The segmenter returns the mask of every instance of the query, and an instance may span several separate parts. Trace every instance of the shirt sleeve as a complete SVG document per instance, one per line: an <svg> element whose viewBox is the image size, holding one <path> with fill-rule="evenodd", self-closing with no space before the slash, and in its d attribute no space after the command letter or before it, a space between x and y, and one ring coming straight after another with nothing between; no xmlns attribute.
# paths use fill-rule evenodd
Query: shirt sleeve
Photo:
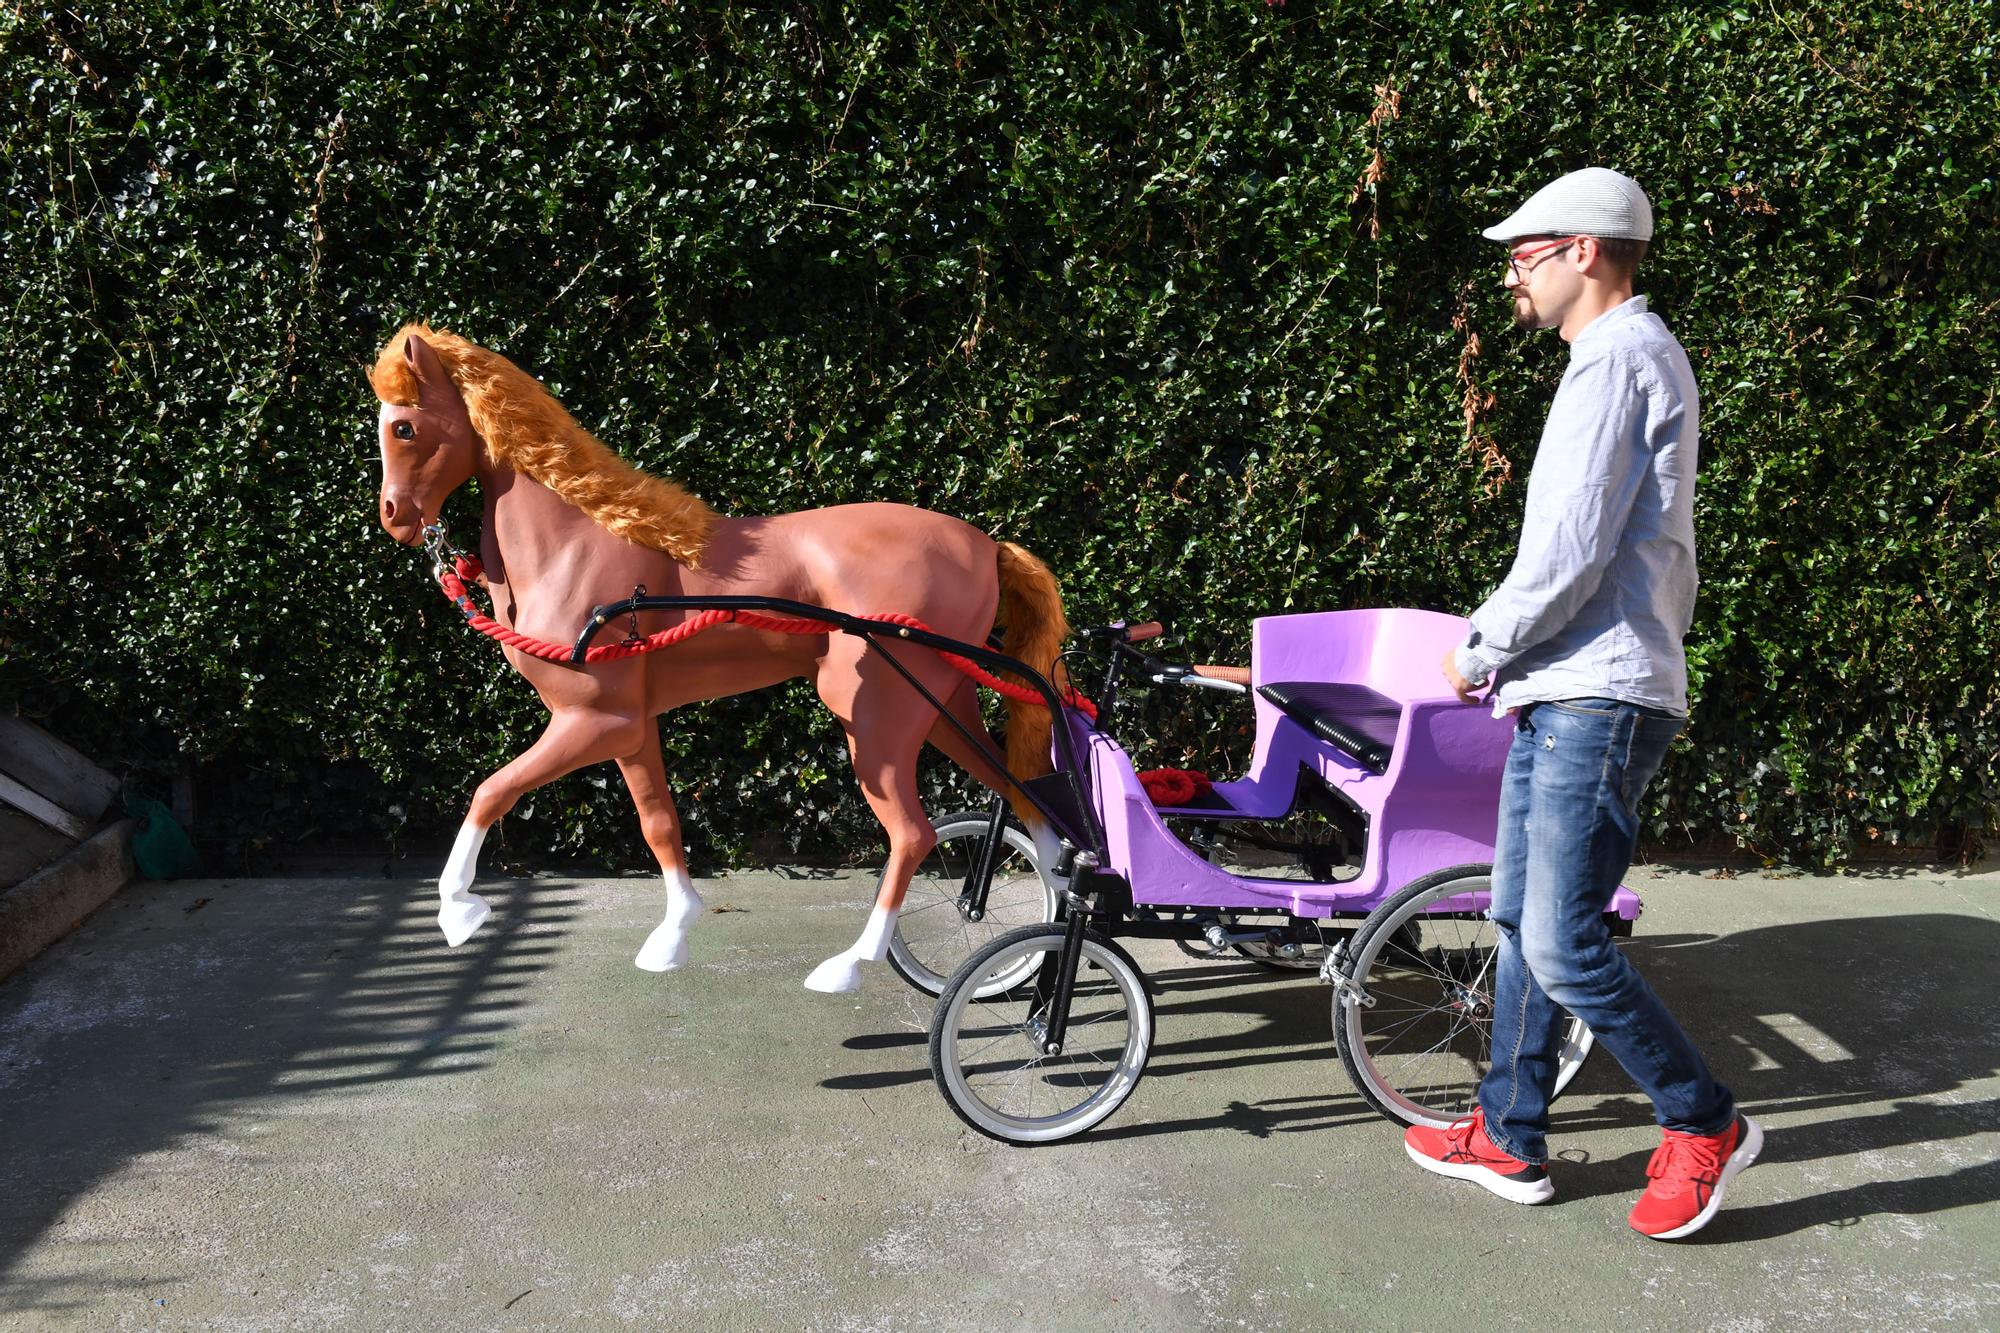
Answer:
<svg viewBox="0 0 2000 1333"><path fill-rule="evenodd" d="M1455 653L1455 664L1469 683L1480 685L1519 656L1559 632L1596 591L1616 550L1646 468L1645 393L1639 366L1615 352L1572 364L1552 406L1533 468L1518 552L1506 579L1471 616L1472 634Z"/></svg>

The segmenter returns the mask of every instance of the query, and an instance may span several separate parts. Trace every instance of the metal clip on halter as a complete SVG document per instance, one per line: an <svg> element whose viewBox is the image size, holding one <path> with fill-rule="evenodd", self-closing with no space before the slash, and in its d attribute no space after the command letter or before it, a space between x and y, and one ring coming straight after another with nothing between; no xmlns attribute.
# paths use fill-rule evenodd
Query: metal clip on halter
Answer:
<svg viewBox="0 0 2000 1333"><path fill-rule="evenodd" d="M447 566L446 557L447 549L445 524L441 520L425 526L422 530L422 539L424 547L432 562L434 576L444 570Z"/></svg>

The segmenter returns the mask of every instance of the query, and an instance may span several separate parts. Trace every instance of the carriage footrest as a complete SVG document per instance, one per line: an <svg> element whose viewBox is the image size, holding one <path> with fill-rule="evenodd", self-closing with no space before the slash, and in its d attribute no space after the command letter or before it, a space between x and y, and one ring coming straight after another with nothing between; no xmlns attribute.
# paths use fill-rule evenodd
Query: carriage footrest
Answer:
<svg viewBox="0 0 2000 1333"><path fill-rule="evenodd" d="M1402 711L1401 703L1359 684L1339 682L1276 682L1258 686L1257 693L1314 734L1356 759L1377 775L1386 773Z"/></svg>
<svg viewBox="0 0 2000 1333"><path fill-rule="evenodd" d="M1056 817L1057 832L1079 848L1092 845L1085 832L1091 827L1077 803L1074 788L1066 775L1060 771L1025 780L1021 785L1027 788L1049 808Z"/></svg>

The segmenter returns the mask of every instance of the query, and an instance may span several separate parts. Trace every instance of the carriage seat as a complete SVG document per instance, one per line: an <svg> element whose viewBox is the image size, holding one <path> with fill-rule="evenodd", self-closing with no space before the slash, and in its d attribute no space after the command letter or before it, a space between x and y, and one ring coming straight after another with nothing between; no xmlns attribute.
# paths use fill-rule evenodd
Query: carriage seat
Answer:
<svg viewBox="0 0 2000 1333"><path fill-rule="evenodd" d="M1347 682L1302 681L1268 683L1257 687L1257 693L1310 732L1356 759L1376 775L1386 774L1402 712L1402 704L1364 685Z"/></svg>

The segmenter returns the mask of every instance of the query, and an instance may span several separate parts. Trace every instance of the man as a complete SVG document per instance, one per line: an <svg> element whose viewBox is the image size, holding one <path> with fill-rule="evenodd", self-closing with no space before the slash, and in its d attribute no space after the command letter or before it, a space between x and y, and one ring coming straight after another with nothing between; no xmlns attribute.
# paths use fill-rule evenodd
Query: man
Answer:
<svg viewBox="0 0 2000 1333"><path fill-rule="evenodd" d="M1471 635L1442 661L1443 675L1464 701L1490 682L1496 714L1513 714L1516 727L1503 778L1490 913L1497 930L1491 1065L1471 1116L1446 1129L1411 1128L1406 1151L1425 1170L1475 1182L1513 1202L1540 1203L1552 1197L1545 1137L1564 1009L1582 1019L1651 1099L1664 1135L1629 1223L1654 1239L1682 1238L1708 1224L1733 1177L1754 1160L1763 1140L1654 993L1614 945L1602 916L1635 850L1638 800L1686 718L1686 671L1682 645L1697 591L1692 509L1697 461L1698 394L1687 355L1632 285L1653 230L1651 205L1637 183L1615 171L1592 167L1559 178L1484 236L1510 246L1505 282L1519 327L1556 329L1572 350L1535 458L1517 557L1502 585L1471 615Z"/></svg>

